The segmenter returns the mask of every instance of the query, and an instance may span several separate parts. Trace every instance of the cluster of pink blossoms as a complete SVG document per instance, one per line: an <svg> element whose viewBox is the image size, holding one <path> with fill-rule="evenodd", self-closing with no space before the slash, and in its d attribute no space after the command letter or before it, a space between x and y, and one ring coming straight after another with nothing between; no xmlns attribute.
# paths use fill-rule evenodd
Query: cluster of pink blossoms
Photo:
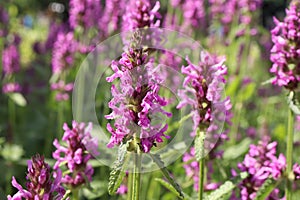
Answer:
<svg viewBox="0 0 300 200"><path fill-rule="evenodd" d="M269 139L264 139L257 144L259 145L251 145L248 153L246 154L243 162L238 164L238 169L242 172L248 172L249 176L243 180L239 187L240 189L240 197L238 198L234 195L233 195L232 199L242 199L242 200L255 199L258 190L269 177L271 177L276 180L280 178L283 174L285 170L286 166L286 160L285 156L281 153L277 158L276 154L276 150L277 142L273 142L269 143ZM268 199L279 199L279 190L275 188L269 196ZM233 171L232 169L233 175L237 175L234 169Z"/></svg>
<svg viewBox="0 0 300 200"><path fill-rule="evenodd" d="M97 27L98 25L98 20L100 19L102 10L100 0L70 0L69 7L70 5L70 9L69 13L70 13L69 21L71 28L75 29L76 27L81 26L86 29L93 27Z"/></svg>
<svg viewBox="0 0 300 200"><path fill-rule="evenodd" d="M53 73L60 73L69 68L74 64L75 54L78 49L78 44L75 40L74 37L74 33L70 32L66 34L64 33L58 33L57 39L54 45L52 56L52 69Z"/></svg>
<svg viewBox="0 0 300 200"><path fill-rule="evenodd" d="M135 28L154 27L159 27L160 23L160 21L154 19L162 17L158 11L160 7L160 4L158 0L155 5L151 10L151 5L149 0L131 0L126 8L126 11L124 17L123 15L123 20L122 29L123 31L137 29Z"/></svg>
<svg viewBox="0 0 300 200"><path fill-rule="evenodd" d="M230 114L231 105L229 97L224 100L221 99L222 92L223 88L223 83L226 82L224 77L227 72L227 68L224 64L225 59L221 59L217 57L211 55L202 51L200 60L198 65L193 64L187 57L188 66L182 66L181 72L186 76L183 85L184 89L179 90L178 94L181 99L177 107L179 110L185 106L190 105L192 108L192 115L194 123L193 129L192 136L195 136L197 131L199 127L205 128L208 133L216 131L218 128L214 122L214 121L225 120L225 122L230 122L231 115Z"/></svg>
<svg viewBox="0 0 300 200"><path fill-rule="evenodd" d="M168 102L158 94L162 81L159 76L154 70L154 64L150 61L148 61L148 54L141 49L129 49L129 51L122 54L122 58L118 61L113 61L111 66L114 74L106 79L109 83L116 79L120 79L120 90L113 84L111 88L113 99L109 102L109 106L112 110L112 114L106 116L107 119L115 120L114 124L114 128L109 124L107 124L107 129L112 135L108 147L121 144L124 138L128 138L134 136L140 138L140 147L143 152L149 152L156 142L163 142L162 137L170 138L164 134L168 127L167 124L163 125L162 123L153 123L152 119L161 114L171 118L171 113L166 112L161 108L167 105Z"/></svg>
<svg viewBox="0 0 300 200"><path fill-rule="evenodd" d="M54 199L61 200L65 194L65 190L60 184L62 176L61 171L57 169L55 179L52 181L50 167L44 160L43 156L37 155L31 158L33 159L28 161L28 172L26 177L27 181L26 185L26 189L23 189L21 185L17 183L15 177L12 178L12 185L19 190L14 196L8 195L8 200L21 200L24 198L27 200L52 200Z"/></svg>
<svg viewBox="0 0 300 200"><path fill-rule="evenodd" d="M300 61L299 63L300 55L300 1L294 1L290 4L290 8L286 10L286 16L283 22L279 22L275 17L274 20L276 27L271 31L272 35L272 40L274 44L273 48L271 50L271 56L270 58L273 64L270 70L275 76L273 83L279 86L283 86L291 90L297 89L298 84L300 80Z"/></svg>
<svg viewBox="0 0 300 200"><path fill-rule="evenodd" d="M56 101L65 101L69 99L69 91L70 93L73 89L73 85L75 84L71 83L65 84L65 82L61 80L57 83L55 83L51 84L51 90L56 91L57 91L57 93L55 97Z"/></svg>
<svg viewBox="0 0 300 200"><path fill-rule="evenodd" d="M96 140L91 137L92 124L90 122L86 128L85 123L78 123L75 121L72 122L72 128L69 128L67 124L64 124L63 128L65 132L62 139L65 143L65 145L60 145L57 139L54 140L53 145L57 148L53 153L53 158L57 160L53 168L56 170L63 166L66 166L70 173L63 176L61 182L73 188L80 186L86 183L86 180L91 181L92 177L94 171L92 166L88 162L93 156L97 156L99 154L98 150L98 144Z"/></svg>

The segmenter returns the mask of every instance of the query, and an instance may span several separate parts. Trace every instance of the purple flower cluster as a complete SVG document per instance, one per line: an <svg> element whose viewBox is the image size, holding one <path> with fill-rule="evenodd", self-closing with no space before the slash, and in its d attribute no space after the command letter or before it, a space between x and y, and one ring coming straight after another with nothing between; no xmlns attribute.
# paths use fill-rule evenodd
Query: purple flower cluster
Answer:
<svg viewBox="0 0 300 200"><path fill-rule="evenodd" d="M210 55L206 52L201 52L201 59L198 65L194 65L187 57L188 66L182 66L181 72L186 76L183 85L184 89L179 90L178 94L181 100L177 106L178 110L189 104L192 108L192 115L194 123L192 134L190 135L195 136L198 129L200 125L201 127L207 129L207 132L211 132L215 131L217 127L213 122L214 120L218 120L219 114L222 113L225 115L225 121L229 122L231 117L229 111L231 108L231 104L228 96L225 100L221 100L222 90L222 84L226 82L224 76L227 72L227 68L224 64L225 59L223 58L221 59L215 56Z"/></svg>
<svg viewBox="0 0 300 200"><path fill-rule="evenodd" d="M170 138L164 134L168 127L167 124L163 125L160 120L158 123L154 123L154 119L161 114L171 118L170 113L164 111L162 107L166 106L168 102L158 94L162 81L156 71L154 71L155 67L151 60L149 62L147 53L140 49L129 49L129 51L123 53L121 59L118 61L113 61L111 67L114 72L114 74L106 79L109 83L116 79L120 79L120 90L113 84L111 88L111 92L113 97L109 104L109 108L112 108L112 113L106 116L107 119L115 120L114 129L108 122L107 127L108 131L112 134L108 147L112 147L121 143L124 138L134 137L140 139L140 149L144 152L149 152L156 142L163 142L162 137Z"/></svg>
<svg viewBox="0 0 300 200"><path fill-rule="evenodd" d="M66 122L63 127L64 131L65 131L62 140L67 145L60 145L57 139L54 140L53 144L56 148L55 152L53 152L53 158L57 160L53 168L56 170L63 165L67 167L69 173L63 176L61 182L65 184L70 187L75 188L80 186L86 183L86 180L91 181L94 171L92 166L88 162L92 157L92 155L96 156L99 154L98 149L98 143L91 136L92 125L90 122L87 127L84 123L78 123L75 121L72 122L72 128L69 128Z"/></svg>
<svg viewBox="0 0 300 200"><path fill-rule="evenodd" d="M209 0L210 6L211 7L210 14L211 18L214 22L218 22L222 24L222 29L221 31L223 35L227 35L230 31L231 30L231 26L233 23L237 23L241 25L236 34L238 36L244 35L246 31L245 26L251 27L251 23L253 22L253 16L256 10L257 11L262 5L262 0L240 0L242 1L234 0L230 0L226 1L220 0ZM251 35L255 35L258 31L254 28L250 28L250 33Z"/></svg>
<svg viewBox="0 0 300 200"><path fill-rule="evenodd" d="M67 25L63 23L61 24L58 23L54 21L55 22L51 22L49 26L49 32L47 38L48 39L44 42L41 42L39 41L35 43L34 42L33 49L37 54L43 54L52 51L55 43L59 34L59 33L63 33L67 31L68 27Z"/></svg>
<svg viewBox="0 0 300 200"><path fill-rule="evenodd" d="M76 40L75 41L74 36L72 32L70 32L66 34L64 33L59 33L57 37L57 39L54 45L52 56L52 69L53 73L60 73L69 68L71 68L74 63L75 55L75 54L78 49L78 44Z"/></svg>
<svg viewBox="0 0 300 200"><path fill-rule="evenodd" d="M285 156L281 153L277 158L276 154L276 150L277 142L271 142L270 144L268 139L263 139L265 140L259 142L258 145L251 145L248 153L246 154L243 162L238 164L238 167L241 172L248 172L249 176L243 180L239 187L240 189L240 199L245 200L251 199L255 199L256 193L266 180L270 177L274 178L276 180L282 176L284 171L286 167L286 160ZM278 189L275 189L270 195L268 199L279 199L278 195L279 191ZM236 175L236 173L233 169L233 174Z"/></svg>
<svg viewBox="0 0 300 200"><path fill-rule="evenodd" d="M103 12L103 15L100 21L99 22L99 27L102 32L103 32L104 36L108 36L109 35L113 32L119 29L122 19L122 17L125 11L126 5L127 2L124 0L106 0L105 3L105 8Z"/></svg>
<svg viewBox="0 0 300 200"><path fill-rule="evenodd" d="M51 179L51 169L49 165L44 161L44 156L37 155L31 158L33 159L28 161L28 172L26 177L27 181L25 190L16 180L14 176L12 179L12 185L19 190L15 195L12 196L8 195L8 200L21 200L24 198L28 200L40 200L38 199L49 200L55 199L59 200L62 199L65 193L64 188L60 184L61 179L62 175L60 170L56 170L56 176L54 180Z"/></svg>
<svg viewBox="0 0 300 200"><path fill-rule="evenodd" d="M57 93L55 97L56 101L67 101L69 98L69 91L70 93L73 89L73 85L75 84L71 83L65 84L65 82L61 80L57 83L55 83L51 84L51 90L57 91Z"/></svg>
<svg viewBox="0 0 300 200"><path fill-rule="evenodd" d="M69 21L71 28L75 29L76 27L81 26L86 29L99 26L98 25L98 20L100 19L102 11L101 4L100 0L70 0L70 4L69 2L70 7L69 14L70 14Z"/></svg>
<svg viewBox="0 0 300 200"><path fill-rule="evenodd" d="M185 31L185 29L188 29L190 25L193 28L204 28L206 24L205 17L206 17L205 6L205 1L203 0L185 0L179 1L175 0L177 1L172 1L171 4L174 8L179 7L183 14L183 21L182 25L181 30Z"/></svg>
<svg viewBox="0 0 300 200"><path fill-rule="evenodd" d="M2 61L3 71L4 75L10 75L15 73L19 71L20 69L20 56L18 46L18 44L11 44L5 48L4 49L2 53Z"/></svg>
<svg viewBox="0 0 300 200"><path fill-rule="evenodd" d="M293 166L293 171L295 178L295 180L300 180L300 165L297 163L296 162Z"/></svg>
<svg viewBox="0 0 300 200"><path fill-rule="evenodd" d="M3 83L2 92L4 93L8 93L19 92L21 91L21 87L18 83L13 81L12 78L15 74L16 73L20 71L20 60L19 45L21 41L21 39L17 34L13 35L13 41L4 48L2 52L2 68L5 82Z"/></svg>
<svg viewBox="0 0 300 200"><path fill-rule="evenodd" d="M195 149L192 147L189 152L187 152L183 155L183 159L185 171L188 177L192 177L194 182L194 190L197 191L199 190L199 185L198 187L199 181L199 161L198 163L195 159ZM204 187L205 190L213 190L217 189L220 185L221 184L212 182L211 174L213 174L213 171L212 162L208 162L208 167L207 178L207 182Z"/></svg>
<svg viewBox="0 0 300 200"><path fill-rule="evenodd" d="M8 84L4 84L2 88L2 92L5 94L19 92L21 91L21 85L17 83L6 83Z"/></svg>
<svg viewBox="0 0 300 200"><path fill-rule="evenodd" d="M299 63L300 55L300 3L297 1L291 1L290 8L286 10L286 16L283 22L279 22L275 17L274 20L276 27L271 31L272 35L272 40L274 44L273 48L271 50L271 54L270 58L273 63L272 67L269 71L275 75L275 79L273 80L273 84L280 86L284 86L290 90L295 90L297 87L300 80L300 61Z"/></svg>
<svg viewBox="0 0 300 200"><path fill-rule="evenodd" d="M160 7L160 3L157 0L153 8L151 10L151 5L149 0L130 0L126 8L125 16L124 14L123 19L122 29L123 31L132 30L139 28L150 27L159 27L160 25L160 20L156 20L157 18L161 18L161 16L159 12L158 11Z"/></svg>

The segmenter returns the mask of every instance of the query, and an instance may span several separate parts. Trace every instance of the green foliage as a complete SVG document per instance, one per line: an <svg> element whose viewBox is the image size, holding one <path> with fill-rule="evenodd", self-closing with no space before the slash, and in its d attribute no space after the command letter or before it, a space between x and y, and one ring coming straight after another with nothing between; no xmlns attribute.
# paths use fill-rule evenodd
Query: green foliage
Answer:
<svg viewBox="0 0 300 200"><path fill-rule="evenodd" d="M300 115L300 105L299 100L300 96L299 98L300 95L294 92L295 91L290 91L288 95L287 96L287 100L289 107L294 113L296 115Z"/></svg>
<svg viewBox="0 0 300 200"><path fill-rule="evenodd" d="M8 161L15 161L13 162L20 160L20 159L24 153L24 151L22 147L20 146L19 145L6 143L1 150L1 154L4 159Z"/></svg>
<svg viewBox="0 0 300 200"><path fill-rule="evenodd" d="M165 177L169 182L172 187L176 190L179 195L179 196L183 198L184 196L181 188L177 182L172 178L169 172L165 166L164 165L164 164L159 155L151 154L150 154L153 160L158 166Z"/></svg>
<svg viewBox="0 0 300 200"><path fill-rule="evenodd" d="M91 199L98 199L102 196L104 195L107 190L107 182L98 180L95 180L90 183L91 189L88 189L84 188L83 190L83 194L86 198Z"/></svg>
<svg viewBox="0 0 300 200"><path fill-rule="evenodd" d="M256 200L265 200L276 187L280 181L281 180L277 181L270 177L270 178L267 179L259 189L257 192L255 199Z"/></svg>
<svg viewBox="0 0 300 200"><path fill-rule="evenodd" d="M227 181L223 184L216 190L214 191L205 198L205 200L221 200L226 198L232 191L237 185L240 182L248 176L248 174L246 173L241 173L240 176L231 181Z"/></svg>
<svg viewBox="0 0 300 200"><path fill-rule="evenodd" d="M122 181L126 174L124 170L124 166L125 167L127 163L126 160L127 150L127 146L123 144L121 145L120 146L118 152L118 157L117 159L114 163L112 167L112 172L111 170L109 180L108 187L108 191L110 195L114 194L117 190L122 182Z"/></svg>
<svg viewBox="0 0 300 200"><path fill-rule="evenodd" d="M27 105L27 102L23 95L20 93L13 93L8 95L13 102L18 105L23 107Z"/></svg>
<svg viewBox="0 0 300 200"><path fill-rule="evenodd" d="M205 132L201 131L198 128L197 134L195 140L195 152L196 160L199 161L202 159L204 159L204 149L205 151L204 146L205 136Z"/></svg>
<svg viewBox="0 0 300 200"><path fill-rule="evenodd" d="M177 191L177 189L173 187L173 185L160 178L157 178L154 180L158 182L165 187L173 193L178 197L182 199L182 198L181 194Z"/></svg>
<svg viewBox="0 0 300 200"><path fill-rule="evenodd" d="M223 156L224 159L227 160L233 160L241 156L245 153L246 153L249 148L249 146L251 143L252 142L251 139L247 138L245 138L239 143L235 145L229 147L225 149Z"/></svg>

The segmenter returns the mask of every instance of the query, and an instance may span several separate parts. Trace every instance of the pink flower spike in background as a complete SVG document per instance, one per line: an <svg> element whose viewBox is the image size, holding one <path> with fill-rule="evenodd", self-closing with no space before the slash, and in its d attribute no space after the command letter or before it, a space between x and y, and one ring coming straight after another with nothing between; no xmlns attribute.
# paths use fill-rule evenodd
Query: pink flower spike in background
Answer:
<svg viewBox="0 0 300 200"><path fill-rule="evenodd" d="M23 199L32 200L37 200L41 199L46 200L51 200L55 199L60 200L62 199L65 193L65 189L60 185L62 176L60 169L56 170L56 175L54 179L51 178L51 169L49 165L44 161L44 156L36 155L31 158L33 159L28 161L28 172L26 177L27 181L26 185L26 189L23 189L21 185L16 181L15 177L12 177L12 185L19 190L15 195L12 196L8 195L8 200L19 200Z"/></svg>
<svg viewBox="0 0 300 200"><path fill-rule="evenodd" d="M65 174L62 178L61 182L65 184L69 187L74 188L78 187L84 184L86 184L86 180L91 181L94 170L92 166L87 162L94 156L99 155L98 148L98 144L96 139L91 137L92 124L90 122L86 127L85 123L79 123L73 120L71 129L65 122L63 128L65 132L61 140L66 144L61 145L56 138L52 144L57 148L53 153L53 157L56 161L56 162L53 168L56 170L64 166L69 170L69 173Z"/></svg>

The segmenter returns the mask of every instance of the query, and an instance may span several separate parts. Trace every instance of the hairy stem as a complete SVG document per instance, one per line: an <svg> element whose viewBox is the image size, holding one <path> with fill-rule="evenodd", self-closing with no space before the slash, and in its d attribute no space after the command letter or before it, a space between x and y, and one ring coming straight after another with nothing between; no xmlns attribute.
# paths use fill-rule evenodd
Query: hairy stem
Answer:
<svg viewBox="0 0 300 200"><path fill-rule="evenodd" d="M199 191L199 200L203 200L204 186L204 174L205 162L205 158L202 158L199 162L199 185L198 183L199 187L198 189Z"/></svg>
<svg viewBox="0 0 300 200"><path fill-rule="evenodd" d="M292 172L292 168L293 160L292 162L293 152L293 145L294 133L293 135L294 129L294 117L293 112L290 108L289 110L288 119L288 124L287 143L286 155L287 161L287 170L286 168L287 175L288 179L287 177L286 192L286 198L287 200L291 200L292 198L292 183L289 177Z"/></svg>
<svg viewBox="0 0 300 200"><path fill-rule="evenodd" d="M79 189L73 189L72 192L72 200L79 200Z"/></svg>
<svg viewBox="0 0 300 200"><path fill-rule="evenodd" d="M141 157L139 148L137 148L137 153L133 156L135 156L134 163L133 175L133 179L132 188L133 188L132 195L132 200L139 200L140 192L140 185L141 177L140 173L141 165Z"/></svg>

